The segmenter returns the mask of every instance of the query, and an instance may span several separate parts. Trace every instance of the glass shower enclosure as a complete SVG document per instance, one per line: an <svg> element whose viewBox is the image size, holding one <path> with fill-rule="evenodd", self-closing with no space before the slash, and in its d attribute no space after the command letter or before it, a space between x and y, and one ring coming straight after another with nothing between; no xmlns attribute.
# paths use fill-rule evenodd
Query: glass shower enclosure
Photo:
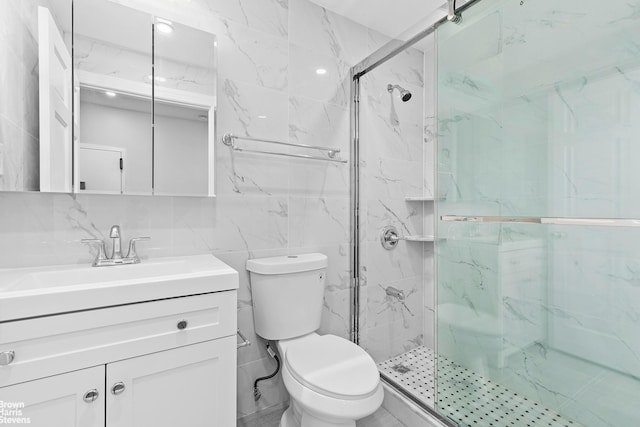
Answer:
<svg viewBox="0 0 640 427"><path fill-rule="evenodd" d="M407 42L393 41L354 69L354 164L354 235L358 286L354 293L354 339L374 357L385 381L450 424L461 426L640 426L640 248L640 40L640 3L632 1L478 0L463 7L459 24L442 20Z"/></svg>

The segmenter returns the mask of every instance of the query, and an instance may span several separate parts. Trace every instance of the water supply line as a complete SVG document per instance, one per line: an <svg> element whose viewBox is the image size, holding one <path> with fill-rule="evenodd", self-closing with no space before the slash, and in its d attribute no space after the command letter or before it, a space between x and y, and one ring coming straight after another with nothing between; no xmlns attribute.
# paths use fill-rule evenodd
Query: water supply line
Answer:
<svg viewBox="0 0 640 427"><path fill-rule="evenodd" d="M269 343L267 343L266 348L268 353L276 362L276 369L271 374L261 377L257 378L254 383L254 388L253 392L254 396L254 400L257 402L261 397L261 393L258 387L259 382L270 379L277 375L280 369L280 361L275 351L271 347Z"/></svg>

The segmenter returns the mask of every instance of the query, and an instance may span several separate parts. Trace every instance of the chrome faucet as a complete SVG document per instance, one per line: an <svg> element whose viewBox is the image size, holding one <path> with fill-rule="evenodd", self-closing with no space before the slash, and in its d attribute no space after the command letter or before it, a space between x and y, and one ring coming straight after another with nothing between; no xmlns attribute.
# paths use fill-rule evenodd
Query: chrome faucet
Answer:
<svg viewBox="0 0 640 427"><path fill-rule="evenodd" d="M106 253L105 242L100 239L82 239L82 243L95 244L98 246L98 253L92 265L93 267L135 264L140 263L140 259L137 254L136 249L136 242L151 239L148 237L140 237L132 238L129 243L129 247L127 255L123 257L121 247L121 239L120 226L116 225L111 227L109 236L112 240L112 253L111 257L107 257Z"/></svg>

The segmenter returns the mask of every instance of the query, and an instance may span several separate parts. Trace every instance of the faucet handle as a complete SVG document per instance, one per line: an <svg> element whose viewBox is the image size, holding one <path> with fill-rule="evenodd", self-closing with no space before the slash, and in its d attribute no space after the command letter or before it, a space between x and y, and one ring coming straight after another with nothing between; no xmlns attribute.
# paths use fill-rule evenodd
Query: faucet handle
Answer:
<svg viewBox="0 0 640 427"><path fill-rule="evenodd" d="M82 243L93 244L97 244L98 248L98 253L93 263L93 266L97 266L101 260L102 261L103 261L107 259L106 255L105 244L103 240L99 239L82 239L81 241Z"/></svg>
<svg viewBox="0 0 640 427"><path fill-rule="evenodd" d="M132 259L137 263L141 262L140 261L136 251L136 242L141 241L146 241L150 240L150 237L135 237L135 238L130 239L128 252L126 258L128 259Z"/></svg>
<svg viewBox="0 0 640 427"><path fill-rule="evenodd" d="M119 225L113 225L110 230L110 238L119 238L121 237L120 233L120 229Z"/></svg>

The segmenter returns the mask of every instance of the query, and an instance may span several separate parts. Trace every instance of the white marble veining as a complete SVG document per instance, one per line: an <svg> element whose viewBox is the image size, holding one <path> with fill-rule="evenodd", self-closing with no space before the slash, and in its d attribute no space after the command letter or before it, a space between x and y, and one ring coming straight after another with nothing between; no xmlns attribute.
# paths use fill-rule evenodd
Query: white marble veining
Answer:
<svg viewBox="0 0 640 427"><path fill-rule="evenodd" d="M318 54L315 49L289 44L290 89L292 94L348 108L350 88L349 71L350 64L338 58L328 55ZM327 70L324 74L317 74L318 69Z"/></svg>
<svg viewBox="0 0 640 427"><path fill-rule="evenodd" d="M205 0L194 0L193 5L196 9L201 10L208 11L216 15L231 19L247 27L285 38L288 36L288 24L290 11L288 0L235 0L220 2L212 2Z"/></svg>
<svg viewBox="0 0 640 427"><path fill-rule="evenodd" d="M282 91L286 91L288 87L288 44L286 38L270 35L231 21L224 21L224 29L218 36L218 53L226 60L218 62L218 68L220 76L249 84Z"/></svg>
<svg viewBox="0 0 640 427"><path fill-rule="evenodd" d="M357 63L374 50L367 44L367 28L362 26L354 27L352 22L346 18L331 11L325 9L309 1L291 0L289 5L291 10L290 37L297 45L313 50L324 56L334 57L352 65Z"/></svg>

